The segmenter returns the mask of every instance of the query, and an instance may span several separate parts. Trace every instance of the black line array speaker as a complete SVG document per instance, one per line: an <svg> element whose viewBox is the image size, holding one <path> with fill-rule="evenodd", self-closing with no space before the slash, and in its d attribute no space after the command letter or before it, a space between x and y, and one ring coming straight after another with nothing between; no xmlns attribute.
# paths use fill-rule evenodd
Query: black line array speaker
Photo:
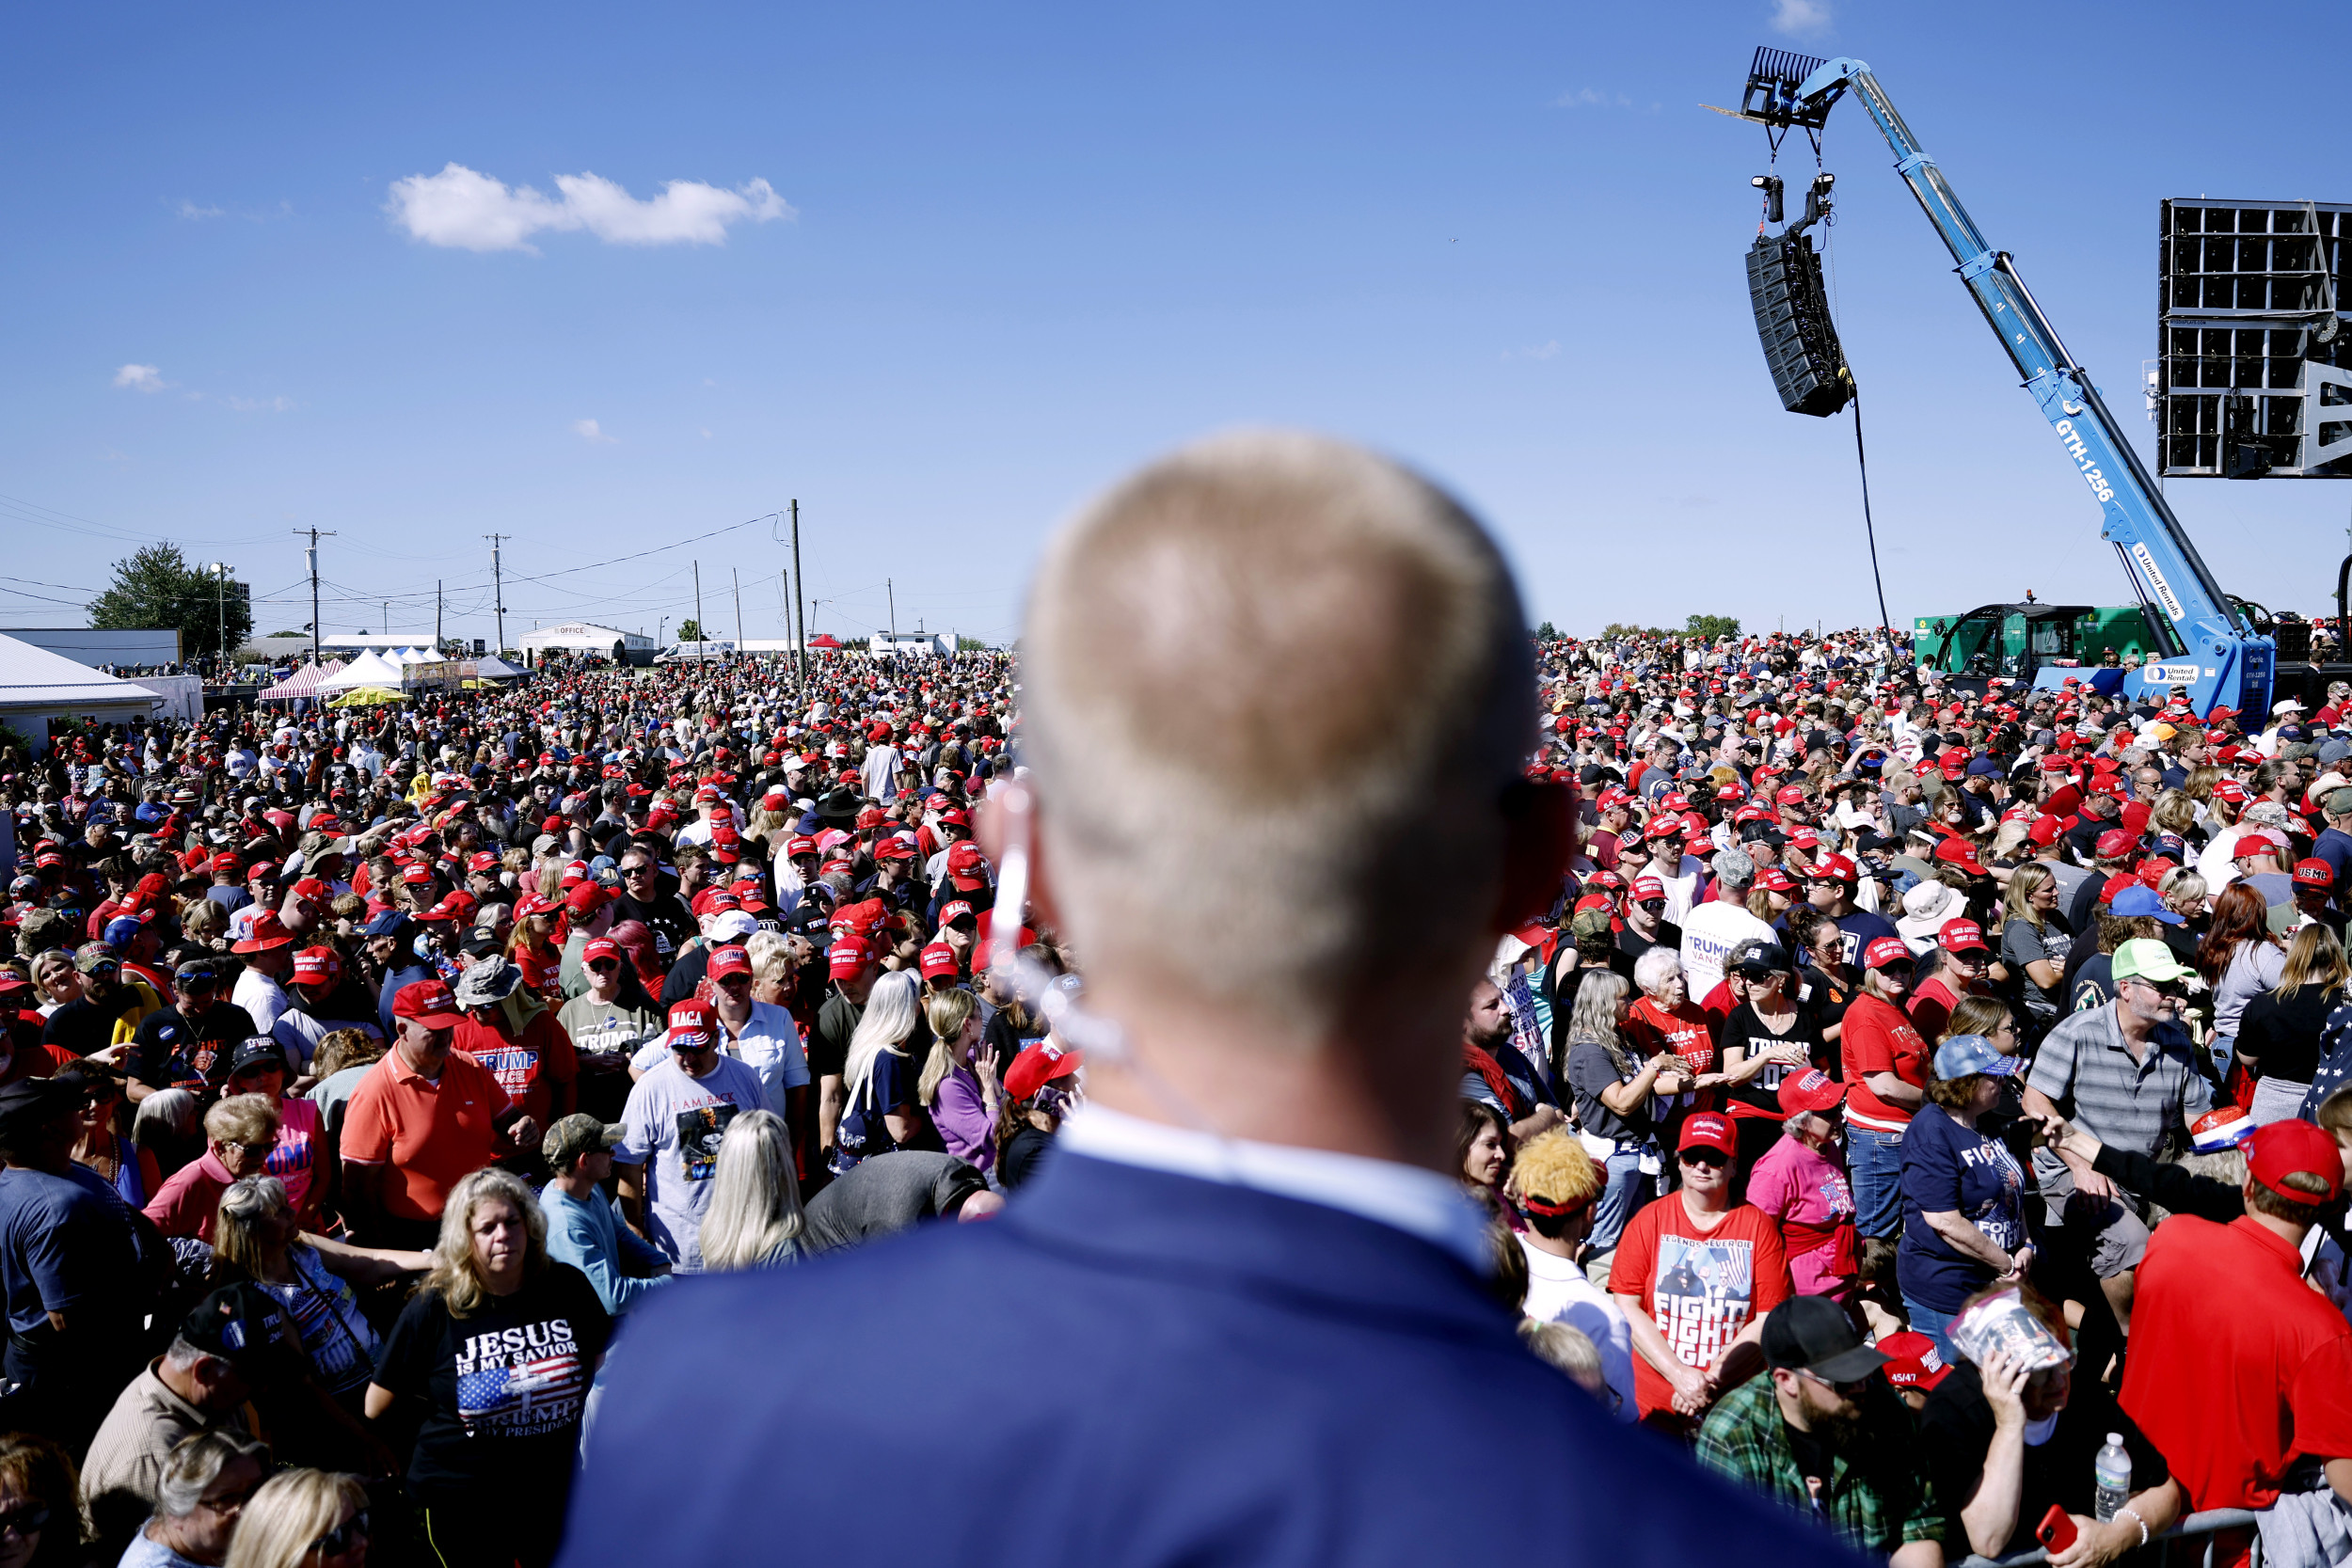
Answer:
<svg viewBox="0 0 2352 1568"><path fill-rule="evenodd" d="M1841 410L1851 398L1851 385L1826 303L1820 262L1807 234L1759 235L1747 254L1749 287L1761 346L1780 397L1787 410L1823 418Z"/></svg>

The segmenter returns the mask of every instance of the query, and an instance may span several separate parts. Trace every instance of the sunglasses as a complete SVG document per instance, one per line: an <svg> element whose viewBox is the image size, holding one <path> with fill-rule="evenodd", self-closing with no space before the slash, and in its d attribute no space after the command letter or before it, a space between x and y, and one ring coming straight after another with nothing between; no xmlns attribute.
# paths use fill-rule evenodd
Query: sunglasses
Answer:
<svg viewBox="0 0 2352 1568"><path fill-rule="evenodd" d="M1679 1164L1715 1169L1724 1168L1728 1164L1728 1159L1719 1151L1709 1148L1695 1148L1679 1152Z"/></svg>
<svg viewBox="0 0 2352 1568"><path fill-rule="evenodd" d="M1833 1380L1822 1377L1807 1369L1800 1369L1801 1375L1847 1398L1858 1398L1867 1393L1871 1380L1869 1376L1850 1380Z"/></svg>
<svg viewBox="0 0 2352 1568"><path fill-rule="evenodd" d="M316 1538L309 1548L324 1557L339 1557L348 1550L355 1539L363 1540L370 1536L370 1516L367 1509L361 1509L333 1529Z"/></svg>
<svg viewBox="0 0 2352 1568"><path fill-rule="evenodd" d="M616 973L620 966L616 959L606 958L590 961L586 966L590 971L597 973Z"/></svg>
<svg viewBox="0 0 2352 1568"><path fill-rule="evenodd" d="M2178 982L2156 983L2135 975L2131 980L2165 998L2176 1000L2185 999L2187 993L2185 987Z"/></svg>
<svg viewBox="0 0 2352 1568"><path fill-rule="evenodd" d="M651 866L639 866L637 867L620 867L622 877L634 879L643 876L650 876L655 874L655 868Z"/></svg>
<svg viewBox="0 0 2352 1568"><path fill-rule="evenodd" d="M28 1537L43 1528L51 1517L51 1510L46 1506L34 1504L0 1512L0 1533L13 1533L20 1538Z"/></svg>
<svg viewBox="0 0 2352 1568"><path fill-rule="evenodd" d="M717 977L716 984L725 987L742 987L747 988L754 983L754 977L748 974L739 973Z"/></svg>

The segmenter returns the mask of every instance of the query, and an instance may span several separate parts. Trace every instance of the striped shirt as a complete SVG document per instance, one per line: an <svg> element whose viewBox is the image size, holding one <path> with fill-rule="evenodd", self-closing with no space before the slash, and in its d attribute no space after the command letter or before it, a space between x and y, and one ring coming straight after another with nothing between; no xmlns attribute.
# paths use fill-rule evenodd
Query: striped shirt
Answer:
<svg viewBox="0 0 2352 1568"><path fill-rule="evenodd" d="M2112 1148L2157 1158L2170 1137L2212 1105L2212 1088L2194 1062L2195 1050L2185 1030L2176 1022L2158 1026L2137 1062L2127 1047L2118 1019L2118 1002L2067 1016L2043 1040L2026 1083L2049 1099L2061 1114ZM2073 1192L2071 1175L2059 1158L2044 1148L2034 1153L2035 1171L2044 1196L2060 1198Z"/></svg>

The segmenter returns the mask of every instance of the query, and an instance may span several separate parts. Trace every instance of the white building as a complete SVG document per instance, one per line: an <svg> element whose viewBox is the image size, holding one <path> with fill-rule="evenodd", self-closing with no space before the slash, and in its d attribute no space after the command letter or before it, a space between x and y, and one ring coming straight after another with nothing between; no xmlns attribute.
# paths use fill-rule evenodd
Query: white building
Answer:
<svg viewBox="0 0 2352 1568"><path fill-rule="evenodd" d="M655 651L655 641L642 633L630 633L596 624L576 622L537 628L518 636L516 645L530 660L550 652L613 657L617 643L630 663L648 662Z"/></svg>

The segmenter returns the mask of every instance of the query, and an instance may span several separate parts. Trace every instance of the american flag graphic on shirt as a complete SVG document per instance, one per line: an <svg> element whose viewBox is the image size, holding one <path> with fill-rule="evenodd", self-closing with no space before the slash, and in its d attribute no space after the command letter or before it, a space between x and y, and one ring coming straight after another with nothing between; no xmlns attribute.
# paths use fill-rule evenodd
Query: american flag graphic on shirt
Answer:
<svg viewBox="0 0 2352 1568"><path fill-rule="evenodd" d="M587 1367L565 1321L477 1337L457 1363L457 1413L468 1435L529 1436L555 1431L579 1420L587 1382ZM526 1335L536 1343L513 1344Z"/></svg>

